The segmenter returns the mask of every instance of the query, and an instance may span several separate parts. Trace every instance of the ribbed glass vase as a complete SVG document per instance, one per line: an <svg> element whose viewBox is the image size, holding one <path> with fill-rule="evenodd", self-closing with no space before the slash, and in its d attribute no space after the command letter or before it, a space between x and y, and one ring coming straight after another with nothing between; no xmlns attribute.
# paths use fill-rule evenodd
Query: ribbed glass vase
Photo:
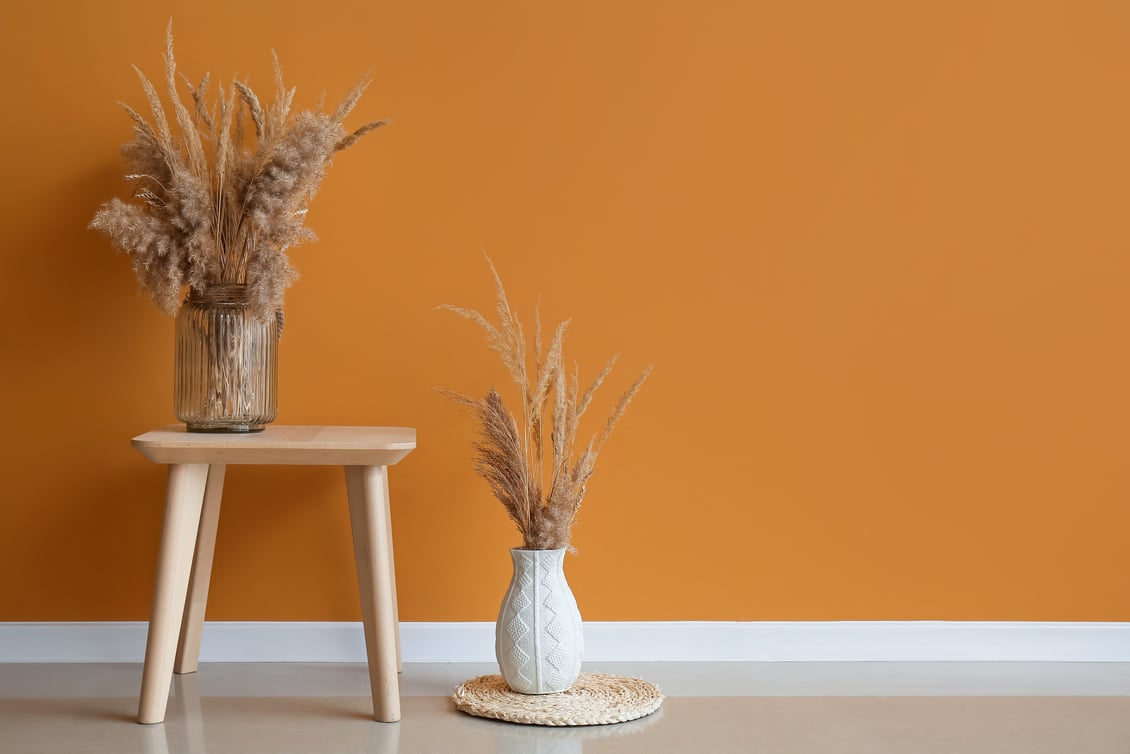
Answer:
<svg viewBox="0 0 1130 754"><path fill-rule="evenodd" d="M275 316L259 319L251 311L245 285L213 285L203 293L191 292L177 313L175 325L175 361L174 400L176 417L193 432L251 432L260 430L277 417L277 350L280 324Z"/></svg>

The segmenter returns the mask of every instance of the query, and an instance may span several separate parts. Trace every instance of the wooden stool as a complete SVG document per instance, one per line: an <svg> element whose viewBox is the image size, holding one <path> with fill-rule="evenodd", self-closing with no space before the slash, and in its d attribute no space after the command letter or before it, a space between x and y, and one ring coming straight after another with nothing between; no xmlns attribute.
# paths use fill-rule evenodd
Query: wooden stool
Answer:
<svg viewBox="0 0 1130 754"><path fill-rule="evenodd" d="M132 445L153 462L169 465L166 507L141 689L138 720L145 725L164 721L172 672L180 674L196 672L226 464L319 465L344 465L375 720L392 723L401 719L397 672L400 667L399 633L387 474L387 467L398 462L416 447L415 429L391 427L269 426L262 432L243 434L189 433L179 424L133 437Z"/></svg>

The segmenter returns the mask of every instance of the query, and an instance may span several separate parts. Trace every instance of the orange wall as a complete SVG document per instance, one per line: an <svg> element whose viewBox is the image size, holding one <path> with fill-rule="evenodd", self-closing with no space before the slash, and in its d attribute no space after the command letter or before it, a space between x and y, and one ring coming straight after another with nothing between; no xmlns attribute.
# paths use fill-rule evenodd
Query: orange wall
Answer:
<svg viewBox="0 0 1130 754"><path fill-rule="evenodd" d="M492 254L523 313L543 294L546 319L573 317L571 353L591 373L614 351L624 355L604 403L648 362L656 370L606 450L582 510L568 573L587 619L935 619L1130 620L1130 547L1130 296L1130 6L1116 2L733 2L365 2L343 11L286 0L226 4L208 0L171 8L168 3L32 3L7 11L0 37L4 97L0 333L4 487L0 504L0 620L145 619L154 570L165 474L129 448L128 437L171 420L172 325L138 292L127 262L84 226L99 203L123 189L118 148L130 131L114 100L143 103L130 63L158 73L166 18L174 14L183 71L242 75L267 86L273 46L307 106L326 88L332 99L370 67L376 80L356 119L391 116L397 123L340 157L308 216L321 241L293 252L303 278L290 292L281 365L281 423L414 424L420 448L391 475L403 618L410 620L492 620L505 587L514 532L471 469L469 422L431 386L481 392L505 375L469 325L433 308L436 304L492 305L481 248ZM343 476L337 469L235 468L230 471L210 606L212 619L357 619Z"/></svg>

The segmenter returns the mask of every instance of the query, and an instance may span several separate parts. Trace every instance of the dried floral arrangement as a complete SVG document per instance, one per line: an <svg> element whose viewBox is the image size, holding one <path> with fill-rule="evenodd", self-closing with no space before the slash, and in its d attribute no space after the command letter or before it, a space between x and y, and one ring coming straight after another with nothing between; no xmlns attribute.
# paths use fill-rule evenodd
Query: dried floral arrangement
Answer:
<svg viewBox="0 0 1130 754"><path fill-rule="evenodd" d="M515 316L496 268L488 257L487 261L496 286L498 325L492 323L478 311L454 306L441 307L481 326L490 348L499 354L521 396L521 422L506 408L498 391L492 388L481 400L443 389L444 393L468 409L479 422L475 470L484 478L521 533L525 549L545 550L569 548L571 529L598 457L611 432L650 373L650 365L620 397L600 432L595 433L579 453L576 439L579 422L588 409L594 395L612 369L619 355L612 357L584 392L580 391L578 366L566 375L563 348L568 319L557 327L544 354L539 305L534 314L533 372L529 370L526 338L520 320ZM548 417L549 456L544 452ZM547 463L549 474L548 487L545 479Z"/></svg>
<svg viewBox="0 0 1130 754"><path fill-rule="evenodd" d="M245 285L253 310L261 319L281 313L284 292L297 276L286 254L288 248L316 237L304 223L308 203L316 192L334 155L388 121L370 122L349 133L343 124L370 82L361 80L331 113L322 108L291 113L295 89L285 87L278 58L274 56L275 89L273 102L264 104L247 84L234 78L227 89L220 83L215 101L209 103L210 76L206 73L197 87L181 76L191 100L191 109L180 100L171 22L166 41L164 81L176 128L174 133L157 89L135 65L152 114L152 123L124 102L120 103L133 122L134 140L121 149L131 171L124 178L134 186L133 203L114 198L100 207L89 227L103 232L117 249L131 256L139 281L165 313L176 313L185 284L199 294L216 285ZM254 130L254 147L245 144L245 125L249 117Z"/></svg>

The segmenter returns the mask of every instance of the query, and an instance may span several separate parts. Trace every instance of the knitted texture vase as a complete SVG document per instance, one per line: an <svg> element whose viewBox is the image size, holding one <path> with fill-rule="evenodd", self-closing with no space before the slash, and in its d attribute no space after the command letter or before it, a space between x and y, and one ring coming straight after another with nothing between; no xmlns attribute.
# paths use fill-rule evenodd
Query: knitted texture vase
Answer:
<svg viewBox="0 0 1130 754"><path fill-rule="evenodd" d="M565 579L563 568L565 550L536 550L512 549L513 576L501 607L496 627L496 653L502 676L513 691L526 694L556 693L569 689L580 673L583 648L582 621L575 599Z"/></svg>

